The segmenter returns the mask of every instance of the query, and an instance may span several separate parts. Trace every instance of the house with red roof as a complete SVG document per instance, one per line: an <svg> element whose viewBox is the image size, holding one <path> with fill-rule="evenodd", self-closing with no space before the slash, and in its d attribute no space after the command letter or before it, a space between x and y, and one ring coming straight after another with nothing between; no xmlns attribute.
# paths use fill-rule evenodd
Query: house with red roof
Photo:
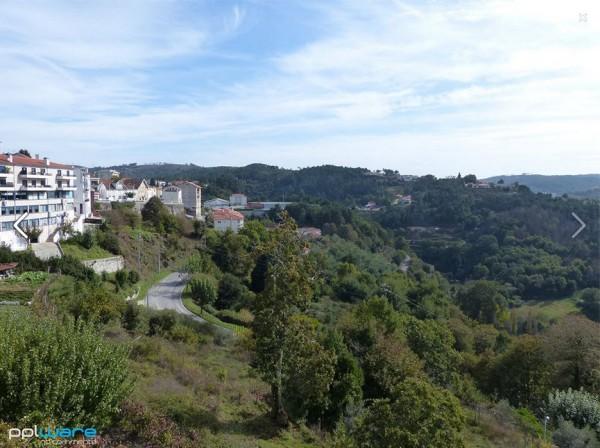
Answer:
<svg viewBox="0 0 600 448"><path fill-rule="evenodd" d="M229 208L223 208L219 209L212 209L212 216L215 229L219 231L225 231L230 230L236 233L244 226L244 215L237 211Z"/></svg>

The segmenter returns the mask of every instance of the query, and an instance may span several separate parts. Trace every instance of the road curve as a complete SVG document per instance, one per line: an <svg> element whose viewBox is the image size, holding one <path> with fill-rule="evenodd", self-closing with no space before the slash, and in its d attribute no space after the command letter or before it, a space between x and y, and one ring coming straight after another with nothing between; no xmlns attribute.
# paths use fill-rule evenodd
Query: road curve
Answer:
<svg viewBox="0 0 600 448"><path fill-rule="evenodd" d="M146 303L149 308L160 310L173 310L180 314L187 316L199 322L205 323L205 320L189 311L184 305L182 301L182 294L187 282L187 275L175 272L167 276L149 290L146 299Z"/></svg>

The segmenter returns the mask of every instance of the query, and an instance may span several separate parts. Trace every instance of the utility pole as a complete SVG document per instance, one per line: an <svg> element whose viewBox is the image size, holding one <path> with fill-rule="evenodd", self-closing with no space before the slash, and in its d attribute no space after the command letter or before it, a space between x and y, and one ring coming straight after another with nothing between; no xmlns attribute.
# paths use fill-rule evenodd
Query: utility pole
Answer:
<svg viewBox="0 0 600 448"><path fill-rule="evenodd" d="M158 273L160 273L161 267L161 253L162 237L160 236L159 235L158 253Z"/></svg>
<svg viewBox="0 0 600 448"><path fill-rule="evenodd" d="M141 275L141 234L138 234L138 271Z"/></svg>

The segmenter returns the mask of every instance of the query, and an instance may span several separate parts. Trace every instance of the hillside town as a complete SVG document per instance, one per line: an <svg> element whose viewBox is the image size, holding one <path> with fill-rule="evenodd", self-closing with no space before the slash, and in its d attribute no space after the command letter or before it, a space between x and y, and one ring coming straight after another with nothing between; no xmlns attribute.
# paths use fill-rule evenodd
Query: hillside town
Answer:
<svg viewBox="0 0 600 448"><path fill-rule="evenodd" d="M33 245L40 245L39 250L66 237L65 230L82 233L88 228L102 222L102 211L109 210L116 204L124 204L139 212L151 198L157 197L172 214L203 221L208 218L216 230L237 232L244 226L245 217L260 217L272 210L285 209L291 202L279 201L252 202L245 194L238 192L231 194L228 199L214 198L203 201L202 186L186 179L170 182L123 177L120 172L113 169L99 169L93 172L85 167L51 161L47 157L33 156L25 149L19 152L0 154L0 244L7 246L12 250L23 250Z"/></svg>

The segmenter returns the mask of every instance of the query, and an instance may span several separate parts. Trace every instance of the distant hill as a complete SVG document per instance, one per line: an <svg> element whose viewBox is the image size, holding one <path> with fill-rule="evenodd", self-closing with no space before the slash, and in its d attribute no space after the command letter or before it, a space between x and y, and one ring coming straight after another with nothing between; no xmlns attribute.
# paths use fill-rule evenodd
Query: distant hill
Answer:
<svg viewBox="0 0 600 448"><path fill-rule="evenodd" d="M293 170L262 164L253 164L242 167L203 167L192 164L165 164L133 164L108 167L119 171L123 177L145 178L150 181L154 179L169 181L183 179L195 181L205 186L203 194L205 198L218 197L227 198L231 192L243 192L252 200L266 200L279 201L283 200L298 201L304 199L336 201L343 202L349 205L361 205L370 200L382 201L387 195L387 189L392 186L396 186L402 182L396 173L390 172L386 174L374 175L364 168L355 168L326 165ZM91 168L92 172L97 168Z"/></svg>
<svg viewBox="0 0 600 448"><path fill-rule="evenodd" d="M520 175L493 176L485 180L495 183L502 179L506 185L517 183L528 186L533 191L538 192L551 193L557 195L568 194L572 196L593 198L600 196L600 174L570 175L547 175L524 174Z"/></svg>

